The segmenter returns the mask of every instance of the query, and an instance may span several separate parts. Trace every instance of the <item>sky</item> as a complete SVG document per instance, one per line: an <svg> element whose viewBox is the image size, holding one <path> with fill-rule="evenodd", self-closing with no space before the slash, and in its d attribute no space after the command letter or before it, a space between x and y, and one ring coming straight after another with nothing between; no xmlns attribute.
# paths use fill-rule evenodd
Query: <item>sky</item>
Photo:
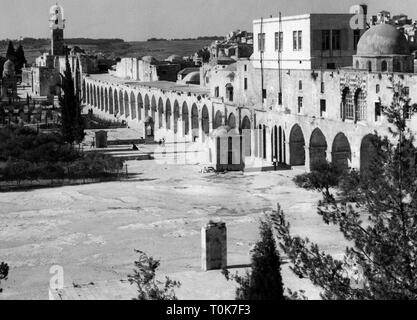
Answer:
<svg viewBox="0 0 417 320"><path fill-rule="evenodd" d="M261 17L277 16L280 10L283 16L308 13L348 13L351 5L359 3L368 4L370 15L384 9L392 12L390 14L406 13L412 18L417 18L417 7L414 0L364 0L360 2L356 0L59 0L59 4L63 6L65 12L66 24L65 37L112 38L121 38L128 41L142 41L151 37L166 38L184 38L201 36L224 35L235 29L252 30L252 21ZM17 39L21 37L48 38L50 34L48 27L49 9L57 0L0 0L0 39Z"/></svg>

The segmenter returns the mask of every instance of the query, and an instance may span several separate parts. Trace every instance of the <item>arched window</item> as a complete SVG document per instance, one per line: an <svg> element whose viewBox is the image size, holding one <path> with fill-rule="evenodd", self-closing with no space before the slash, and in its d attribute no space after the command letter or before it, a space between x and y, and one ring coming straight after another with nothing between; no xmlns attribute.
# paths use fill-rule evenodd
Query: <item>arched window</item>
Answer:
<svg viewBox="0 0 417 320"><path fill-rule="evenodd" d="M360 66L359 61L356 61L356 69L360 69Z"/></svg>
<svg viewBox="0 0 417 320"><path fill-rule="evenodd" d="M387 72L388 70L388 66L387 61L383 60L385 61L382 61L381 66L381 71L383 72Z"/></svg>
<svg viewBox="0 0 417 320"><path fill-rule="evenodd" d="M346 119L350 120L354 120L354 106L351 92L350 92L349 88L345 88L343 92L342 99L342 108L341 112L343 121L344 120Z"/></svg>
<svg viewBox="0 0 417 320"><path fill-rule="evenodd" d="M369 61L367 63L367 68L369 72L372 72L372 63L373 62Z"/></svg>
<svg viewBox="0 0 417 320"><path fill-rule="evenodd" d="M358 89L355 94L354 104L355 106L355 120L357 121L361 121L366 120L366 101L364 92L360 89Z"/></svg>
<svg viewBox="0 0 417 320"><path fill-rule="evenodd" d="M233 102L234 96L234 92L233 87L230 83L226 85L226 97L228 101Z"/></svg>

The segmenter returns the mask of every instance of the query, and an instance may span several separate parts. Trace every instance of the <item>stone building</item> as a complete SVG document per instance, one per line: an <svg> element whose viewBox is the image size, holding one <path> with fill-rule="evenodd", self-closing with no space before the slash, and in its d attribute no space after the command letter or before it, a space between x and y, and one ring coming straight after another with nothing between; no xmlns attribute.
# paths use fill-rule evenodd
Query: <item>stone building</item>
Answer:
<svg viewBox="0 0 417 320"><path fill-rule="evenodd" d="M337 14L309 14L300 16L255 20L253 24L255 41L253 55L246 58L215 60L203 66L200 71L200 85L172 83L162 81L144 82L122 79L109 75L93 75L85 77L87 102L101 116L110 118L121 117L142 136L152 132L152 139L165 138L170 141L185 142L198 150L187 154L200 154L197 163L230 168L239 168L265 170L277 163L278 167L303 166L308 171L316 161L327 159L345 168L366 169L373 152L371 138L375 131L382 135L388 134L389 125L381 111L381 107L390 104L393 96L392 83L399 82L410 89L409 96L413 102L417 101L417 77L410 64L410 49L403 37L393 26L373 26L368 30L352 30L350 23L353 15ZM411 128L416 128L417 120L413 118L408 120ZM366 67L369 60L373 68Z"/></svg>

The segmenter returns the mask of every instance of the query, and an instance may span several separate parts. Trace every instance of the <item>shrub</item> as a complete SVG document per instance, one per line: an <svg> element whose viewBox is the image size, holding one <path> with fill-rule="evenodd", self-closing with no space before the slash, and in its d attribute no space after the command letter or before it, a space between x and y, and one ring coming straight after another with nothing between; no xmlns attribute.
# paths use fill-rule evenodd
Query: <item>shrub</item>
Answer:
<svg viewBox="0 0 417 320"><path fill-rule="evenodd" d="M7 280L8 273L9 271L9 267L6 263L2 262L0 264L0 293L4 290L1 287L1 283L3 280Z"/></svg>

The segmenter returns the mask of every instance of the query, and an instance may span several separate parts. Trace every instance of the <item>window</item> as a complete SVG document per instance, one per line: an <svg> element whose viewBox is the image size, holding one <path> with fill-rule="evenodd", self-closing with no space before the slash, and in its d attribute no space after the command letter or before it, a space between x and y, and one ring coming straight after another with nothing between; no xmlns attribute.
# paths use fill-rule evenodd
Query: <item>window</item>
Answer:
<svg viewBox="0 0 417 320"><path fill-rule="evenodd" d="M325 83L323 82L321 82L321 93L324 93L325 89Z"/></svg>
<svg viewBox="0 0 417 320"><path fill-rule="evenodd" d="M219 87L217 87L219 86L215 87L215 97L218 98L219 96Z"/></svg>
<svg viewBox="0 0 417 320"><path fill-rule="evenodd" d="M322 30L322 50L330 50L330 30Z"/></svg>
<svg viewBox="0 0 417 320"><path fill-rule="evenodd" d="M248 79L246 78L244 78L244 90L247 90L248 88Z"/></svg>
<svg viewBox="0 0 417 320"><path fill-rule="evenodd" d="M332 70L336 69L336 64L334 63L327 63L327 69L332 69Z"/></svg>
<svg viewBox="0 0 417 320"><path fill-rule="evenodd" d="M282 92L279 92L278 95L278 104L281 105L282 105Z"/></svg>
<svg viewBox="0 0 417 320"><path fill-rule="evenodd" d="M302 31L298 31L298 50L302 50Z"/></svg>
<svg viewBox="0 0 417 320"><path fill-rule="evenodd" d="M267 93L266 89L262 89L262 98L263 100L267 99Z"/></svg>
<svg viewBox="0 0 417 320"><path fill-rule="evenodd" d="M247 65L245 63L244 68L245 73L247 70Z"/></svg>
<svg viewBox="0 0 417 320"><path fill-rule="evenodd" d="M372 63L373 62L369 61L367 63L367 68L369 72L372 72Z"/></svg>
<svg viewBox="0 0 417 320"><path fill-rule="evenodd" d="M354 104L355 110L355 121L362 121L366 120L366 100L364 91L358 89L355 94Z"/></svg>
<svg viewBox="0 0 417 320"><path fill-rule="evenodd" d="M380 91L380 86L378 83L376 86L376 93L379 93Z"/></svg>
<svg viewBox="0 0 417 320"><path fill-rule="evenodd" d="M283 48L283 33L281 32L275 32L275 51L277 51L282 52Z"/></svg>
<svg viewBox="0 0 417 320"><path fill-rule="evenodd" d="M259 33L258 36L258 51L264 52L265 50L265 33Z"/></svg>
<svg viewBox="0 0 417 320"><path fill-rule="evenodd" d="M360 66L359 61L356 61L356 69L360 69Z"/></svg>
<svg viewBox="0 0 417 320"><path fill-rule="evenodd" d="M320 102L320 115L321 117L325 117L326 115L326 101L325 99L321 99Z"/></svg>
<svg viewBox="0 0 417 320"><path fill-rule="evenodd" d="M302 90L303 89L303 85L301 80L299 80L299 90Z"/></svg>
<svg viewBox="0 0 417 320"><path fill-rule="evenodd" d="M302 110L303 106L303 97L298 97L298 113L300 114Z"/></svg>
<svg viewBox="0 0 417 320"><path fill-rule="evenodd" d="M357 45L359 41L361 36L360 34L360 30L358 29L353 31L353 44L354 50L357 50Z"/></svg>
<svg viewBox="0 0 417 320"><path fill-rule="evenodd" d="M293 31L293 50L296 51L297 49L297 31Z"/></svg>
<svg viewBox="0 0 417 320"><path fill-rule="evenodd" d="M410 93L409 87L405 86L407 87L404 87L403 91L404 89L404 95L409 96L409 91Z"/></svg>
<svg viewBox="0 0 417 320"><path fill-rule="evenodd" d="M280 32L279 37L279 51L282 52L283 50L284 39L283 38L283 32Z"/></svg>
<svg viewBox="0 0 417 320"><path fill-rule="evenodd" d="M350 120L354 120L354 105L352 95L349 89L347 88L343 91L342 102L342 112L341 112L343 121L344 120L346 119Z"/></svg>
<svg viewBox="0 0 417 320"><path fill-rule="evenodd" d="M226 96L228 101L233 102L234 96L234 90L232 85L231 84L227 84L226 87Z"/></svg>
<svg viewBox="0 0 417 320"><path fill-rule="evenodd" d="M340 50L341 48L341 44L340 42L341 38L341 34L340 30L332 30L332 50Z"/></svg>
<svg viewBox="0 0 417 320"><path fill-rule="evenodd" d="M375 122L377 122L381 121L381 103L379 102L375 102Z"/></svg>

